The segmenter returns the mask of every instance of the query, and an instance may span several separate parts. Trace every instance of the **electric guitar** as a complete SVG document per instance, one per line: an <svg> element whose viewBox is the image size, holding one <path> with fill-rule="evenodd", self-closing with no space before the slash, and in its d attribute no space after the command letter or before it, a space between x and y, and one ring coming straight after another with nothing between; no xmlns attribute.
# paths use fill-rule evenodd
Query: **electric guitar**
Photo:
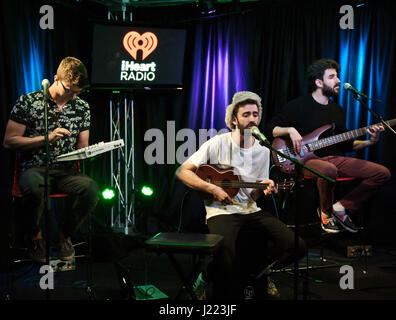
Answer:
<svg viewBox="0 0 396 320"><path fill-rule="evenodd" d="M201 166L196 170L196 174L205 181L223 188L226 193L232 198L236 196L240 188L244 188L265 189L269 186L267 184L256 182L244 182L240 180L239 176L234 174L233 168L227 169L221 169L211 165L206 164ZM290 189L294 186L295 182L291 180L283 182L281 182L275 185L279 190ZM206 200L214 199L211 194L204 192L198 192L201 197Z"/></svg>
<svg viewBox="0 0 396 320"><path fill-rule="evenodd" d="M367 134L367 129L368 129L376 125L381 125L381 123L373 125L350 131L322 139L318 139L321 134L331 128L330 124L320 127L302 138L301 151L299 154L295 152L290 138L280 137L275 138L272 145L275 149L302 162L303 164L309 160L319 158L314 153L314 151L361 136ZM295 169L294 163L289 160L284 158L272 151L272 156L276 166L279 166L282 172L288 174L293 174ZM393 119L385 122L391 126L396 125L396 119Z"/></svg>

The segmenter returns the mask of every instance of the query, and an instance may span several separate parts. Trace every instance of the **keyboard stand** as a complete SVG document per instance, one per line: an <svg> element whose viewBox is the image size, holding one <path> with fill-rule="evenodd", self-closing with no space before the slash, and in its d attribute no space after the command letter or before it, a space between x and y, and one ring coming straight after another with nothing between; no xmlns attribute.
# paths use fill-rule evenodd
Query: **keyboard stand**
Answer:
<svg viewBox="0 0 396 320"><path fill-rule="evenodd" d="M212 256L219 247L224 237L216 234L179 233L160 233L146 241L146 250L161 254L164 253L168 256L172 266L175 270L182 283L175 298L175 301L179 299L184 288L187 291L193 300L198 300L193 290L193 283L198 275L200 268L203 264L205 257ZM191 271L186 275L179 263L175 257L174 254L191 254L193 258L193 266Z"/></svg>

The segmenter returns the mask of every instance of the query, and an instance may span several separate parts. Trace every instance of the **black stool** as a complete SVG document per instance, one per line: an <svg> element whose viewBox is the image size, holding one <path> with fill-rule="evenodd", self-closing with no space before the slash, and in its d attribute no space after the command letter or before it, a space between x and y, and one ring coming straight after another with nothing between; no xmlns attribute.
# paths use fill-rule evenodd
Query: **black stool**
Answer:
<svg viewBox="0 0 396 320"><path fill-rule="evenodd" d="M174 300L178 300L184 288L187 291L193 300L198 300L192 288L194 280L198 275L205 258L214 254L223 240L223 236L215 234L185 233L159 233L145 242L147 250L161 254L165 253L168 257L172 265L182 282L182 284ZM191 254L193 257L193 267L191 271L186 274L175 257L174 254Z"/></svg>

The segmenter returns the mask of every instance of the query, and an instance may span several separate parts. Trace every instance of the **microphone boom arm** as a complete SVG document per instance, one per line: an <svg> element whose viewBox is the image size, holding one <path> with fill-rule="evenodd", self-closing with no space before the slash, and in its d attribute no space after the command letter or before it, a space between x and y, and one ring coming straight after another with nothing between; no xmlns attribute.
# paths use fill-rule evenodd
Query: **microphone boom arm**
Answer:
<svg viewBox="0 0 396 320"><path fill-rule="evenodd" d="M379 115L374 111L364 102L362 100L355 92L354 94L354 98L362 104L370 113L374 115L374 117L378 119L383 125L385 127L389 129L390 131L396 135L396 131L385 121L383 119L381 115Z"/></svg>
<svg viewBox="0 0 396 320"><path fill-rule="evenodd" d="M269 149L282 157L286 158L292 162L296 165L305 169L329 182L333 183L336 181L335 180L322 174L311 168L305 165L301 162L295 158L289 156L283 153L276 149L270 144L268 140L257 128L258 127L254 127L251 131L253 136L255 136L259 141L260 145L267 147Z"/></svg>

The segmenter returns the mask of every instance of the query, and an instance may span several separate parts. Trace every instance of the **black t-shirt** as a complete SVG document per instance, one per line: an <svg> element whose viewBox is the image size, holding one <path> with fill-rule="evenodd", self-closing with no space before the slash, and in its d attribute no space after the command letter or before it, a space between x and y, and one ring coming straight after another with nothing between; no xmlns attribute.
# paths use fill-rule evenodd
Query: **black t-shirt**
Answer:
<svg viewBox="0 0 396 320"><path fill-rule="evenodd" d="M345 114L342 108L336 102L329 100L328 105L323 105L319 103L310 94L298 98L291 101L282 107L279 113L274 116L267 124L265 130L266 137L273 139L272 131L276 126L283 127L294 127L300 134L303 137L315 130L329 123L332 127L320 135L319 139L336 135L347 131ZM337 144L315 151L315 154L321 157L328 155L333 155L352 151L353 141L350 140L345 142Z"/></svg>

